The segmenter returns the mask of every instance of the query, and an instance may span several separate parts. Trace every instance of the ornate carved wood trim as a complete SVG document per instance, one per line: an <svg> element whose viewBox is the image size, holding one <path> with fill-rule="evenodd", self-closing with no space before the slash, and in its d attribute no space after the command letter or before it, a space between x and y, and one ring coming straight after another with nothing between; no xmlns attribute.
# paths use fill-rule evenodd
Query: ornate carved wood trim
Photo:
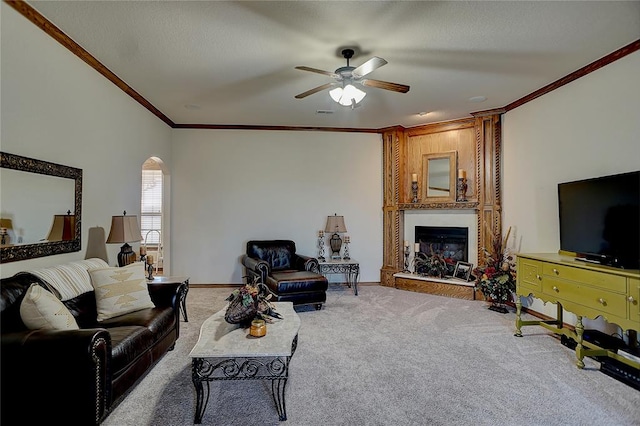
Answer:
<svg viewBox="0 0 640 426"><path fill-rule="evenodd" d="M448 123L435 124L422 127L409 129L403 132L390 132L383 135L385 180L384 199L384 264L381 270L381 281L383 285L395 286L398 282L393 273L402 270L404 262L401 232L404 232L404 210L473 210L476 216L478 263L483 261L482 250L491 239L494 231L500 233L501 221L501 162L500 151L501 145L500 114L482 115L475 118ZM402 177L408 174L406 156L415 155L418 151L407 149L410 136L420 136L449 131L453 132L474 128L475 140L466 139L471 144L475 143L475 164L467 162L467 166L476 170L468 170L474 178L475 199L465 202L441 202L421 203L399 202L408 198L402 192Z"/></svg>
<svg viewBox="0 0 640 426"><path fill-rule="evenodd" d="M402 203L398 204L398 208L404 210L410 210L415 209L419 210L430 209L442 209L455 210L472 209L477 210L479 202L435 202L433 203Z"/></svg>

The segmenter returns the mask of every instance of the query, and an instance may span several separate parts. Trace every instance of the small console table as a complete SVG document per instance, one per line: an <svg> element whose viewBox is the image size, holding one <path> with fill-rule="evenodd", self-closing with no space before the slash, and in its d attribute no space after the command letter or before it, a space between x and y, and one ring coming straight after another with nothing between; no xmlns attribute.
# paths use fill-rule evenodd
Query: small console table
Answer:
<svg viewBox="0 0 640 426"><path fill-rule="evenodd" d="M521 327L532 325L539 325L556 333L571 338L577 342L576 351L576 364L579 369L584 367L583 357L588 356L607 356L635 368L640 368L640 363L619 355L613 350L600 347L591 342L583 341L584 327L582 321L583 317L594 319L599 316L629 332L631 343L636 345L637 333L640 328L640 270L626 270L581 262L572 257L549 253L538 254L517 254L516 329L515 336L522 337ZM521 298L529 295L557 305L557 320L544 320L525 321L521 319ZM575 331L563 327L563 308L577 316Z"/></svg>
<svg viewBox="0 0 640 426"><path fill-rule="evenodd" d="M359 262L352 259L328 259L323 261L319 261L319 272L326 277L328 274L344 274L347 286L354 289L354 295L358 295L357 285L359 280Z"/></svg>

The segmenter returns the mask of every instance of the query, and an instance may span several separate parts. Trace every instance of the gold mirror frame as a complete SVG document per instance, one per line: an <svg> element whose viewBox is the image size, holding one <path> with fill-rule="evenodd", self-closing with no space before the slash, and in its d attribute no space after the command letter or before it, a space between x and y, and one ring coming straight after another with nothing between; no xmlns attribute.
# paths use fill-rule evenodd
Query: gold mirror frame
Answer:
<svg viewBox="0 0 640 426"><path fill-rule="evenodd" d="M75 221L74 239L67 241L51 241L29 244L19 244L0 248L0 263L5 263L59 254L81 251L81 217L82 195L82 169L67 166L12 154L0 152L0 168L4 168L33 173L71 179L75 180L75 195L74 199Z"/></svg>
<svg viewBox="0 0 640 426"><path fill-rule="evenodd" d="M456 202L456 173L457 155L456 151L447 151L449 152L444 152L425 154L423 156L423 163L424 181L422 193L422 199L426 202ZM448 184L448 188L433 186L431 183L433 176L430 172L430 162L434 160L447 160L449 165L448 175L446 177ZM429 195L429 188L449 193L449 195L434 195Z"/></svg>

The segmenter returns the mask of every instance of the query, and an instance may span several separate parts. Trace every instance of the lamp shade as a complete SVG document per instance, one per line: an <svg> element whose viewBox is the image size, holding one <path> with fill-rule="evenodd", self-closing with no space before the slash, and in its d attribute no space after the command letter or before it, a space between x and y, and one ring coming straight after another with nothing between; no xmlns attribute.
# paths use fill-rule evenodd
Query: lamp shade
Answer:
<svg viewBox="0 0 640 426"><path fill-rule="evenodd" d="M357 104L363 100L367 93L363 91L348 83L344 88L340 87L334 89L329 92L330 95L333 100L341 105L346 106L352 106L354 102Z"/></svg>
<svg viewBox="0 0 640 426"><path fill-rule="evenodd" d="M334 216L327 216L327 222L325 228L325 232L330 233L343 233L347 232L343 216L337 216L335 213Z"/></svg>
<svg viewBox="0 0 640 426"><path fill-rule="evenodd" d="M141 241L142 240L141 233L136 216L126 216L126 214L122 216L112 216L112 220L110 232L106 242L109 243L125 243Z"/></svg>
<svg viewBox="0 0 640 426"><path fill-rule="evenodd" d="M12 220L13 219L4 218L0 218L0 228L7 230L13 229Z"/></svg>
<svg viewBox="0 0 640 426"><path fill-rule="evenodd" d="M93 227L88 229L88 237L87 248L86 252L85 259L96 258L100 258L106 262L109 263L105 241L105 232L104 228L100 227Z"/></svg>
<svg viewBox="0 0 640 426"><path fill-rule="evenodd" d="M70 214L65 215L54 215L52 226L47 237L47 241L69 241L74 239L75 235L75 216Z"/></svg>

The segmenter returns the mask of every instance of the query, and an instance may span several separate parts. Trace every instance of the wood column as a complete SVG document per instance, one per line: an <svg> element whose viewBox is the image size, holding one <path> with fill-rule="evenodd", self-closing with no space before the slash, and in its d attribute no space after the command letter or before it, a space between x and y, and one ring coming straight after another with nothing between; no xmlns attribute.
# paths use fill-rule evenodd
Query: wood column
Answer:
<svg viewBox="0 0 640 426"><path fill-rule="evenodd" d="M490 114L488 115L477 116L475 125L478 153L477 181L478 185L478 243L479 249L491 247L492 239L494 235L502 240L501 173L501 130L499 114ZM484 259L483 252L478 251L478 261L481 265Z"/></svg>
<svg viewBox="0 0 640 426"><path fill-rule="evenodd" d="M401 248L401 234L404 228L404 212L398 208L401 195L400 172L403 168L401 164L404 160L404 132L401 127L386 130L382 135L383 139L383 159L384 163L383 182L383 263L381 270L380 281L381 285L394 287L395 283L393 275L403 269L404 258Z"/></svg>

